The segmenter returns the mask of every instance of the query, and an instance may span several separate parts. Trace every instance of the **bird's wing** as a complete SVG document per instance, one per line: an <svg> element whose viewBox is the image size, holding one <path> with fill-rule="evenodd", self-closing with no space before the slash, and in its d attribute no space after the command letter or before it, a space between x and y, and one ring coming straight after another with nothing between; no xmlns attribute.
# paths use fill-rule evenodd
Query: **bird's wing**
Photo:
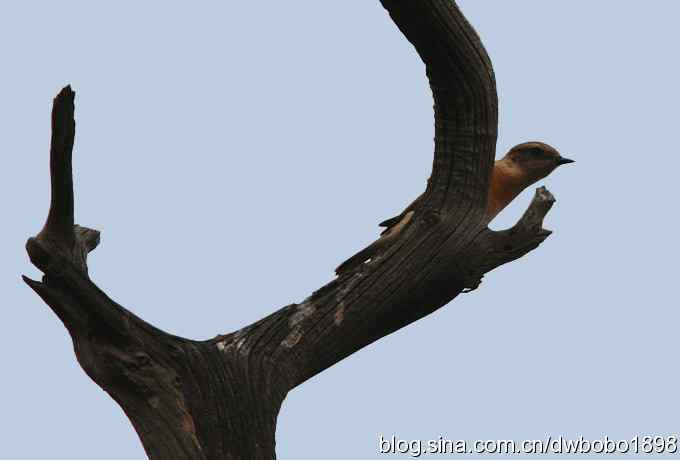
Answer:
<svg viewBox="0 0 680 460"><path fill-rule="evenodd" d="M418 208L423 198L424 193L418 197L406 208L398 215L380 222L379 227L387 227L380 233L383 235L390 231L392 227L393 227L402 221L402 220L407 213L414 210Z"/></svg>
<svg viewBox="0 0 680 460"><path fill-rule="evenodd" d="M336 274L341 275L361 265L370 259L372 259L386 249L399 237L399 235L410 222L415 212L407 209L398 223L390 227L383 232L381 237L359 252L345 261L336 268Z"/></svg>
<svg viewBox="0 0 680 460"><path fill-rule="evenodd" d="M348 259L339 265L335 270L336 275L341 275L361 265L369 259L373 257L379 249L381 244L380 240L377 240Z"/></svg>
<svg viewBox="0 0 680 460"><path fill-rule="evenodd" d="M382 227L387 227L383 232L383 233L387 231L392 227L398 223L402 219L406 212L406 210L403 211L398 215L380 222L379 226Z"/></svg>

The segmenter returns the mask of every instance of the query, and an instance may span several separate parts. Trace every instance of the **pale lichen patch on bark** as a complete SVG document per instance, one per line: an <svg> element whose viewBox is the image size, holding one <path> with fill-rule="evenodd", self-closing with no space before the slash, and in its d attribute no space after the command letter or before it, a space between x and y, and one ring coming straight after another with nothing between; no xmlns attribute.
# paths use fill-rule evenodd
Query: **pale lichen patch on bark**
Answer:
<svg viewBox="0 0 680 460"><path fill-rule="evenodd" d="M289 327L294 328L305 319L315 313L316 307L311 303L305 301L297 307L296 311L292 314L289 320Z"/></svg>
<svg viewBox="0 0 680 460"><path fill-rule="evenodd" d="M345 296L354 289L357 283L361 281L364 276L364 274L360 272L355 272L357 273L352 274L350 279L342 286L338 289L335 295L335 299L340 303Z"/></svg>
<svg viewBox="0 0 680 460"><path fill-rule="evenodd" d="M235 346L237 351L240 350L247 339L247 336L244 336L235 341Z"/></svg>
<svg viewBox="0 0 680 460"><path fill-rule="evenodd" d="M244 329L242 329L230 335L218 336L217 338L224 339L214 342L215 347L221 352L228 353L235 349L236 351L240 350L247 339L248 335Z"/></svg>

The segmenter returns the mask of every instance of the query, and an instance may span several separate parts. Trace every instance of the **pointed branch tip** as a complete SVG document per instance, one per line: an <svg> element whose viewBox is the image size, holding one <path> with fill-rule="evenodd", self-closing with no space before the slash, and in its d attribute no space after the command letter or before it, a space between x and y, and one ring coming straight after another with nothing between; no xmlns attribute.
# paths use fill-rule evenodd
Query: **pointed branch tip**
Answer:
<svg viewBox="0 0 680 460"><path fill-rule="evenodd" d="M75 95L75 93L72 89L71 85L67 83L67 85L63 87L55 98L55 100L60 100L65 98L69 98L73 99Z"/></svg>
<svg viewBox="0 0 680 460"><path fill-rule="evenodd" d="M24 275L21 275L23 281L30 287L36 291L37 285L41 284L41 283L28 277Z"/></svg>
<svg viewBox="0 0 680 460"><path fill-rule="evenodd" d="M51 197L49 213L42 233L50 234L54 238L62 240L66 243L72 244L74 237L73 229L74 219L74 204L72 170L72 155L75 133L74 106L74 93L69 85L63 88L54 99L51 120L52 135L50 153Z"/></svg>

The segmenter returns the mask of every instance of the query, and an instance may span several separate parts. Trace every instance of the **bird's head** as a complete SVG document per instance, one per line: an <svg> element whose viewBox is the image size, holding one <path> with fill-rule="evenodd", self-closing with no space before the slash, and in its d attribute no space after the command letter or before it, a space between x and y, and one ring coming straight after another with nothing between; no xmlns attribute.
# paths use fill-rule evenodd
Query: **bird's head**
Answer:
<svg viewBox="0 0 680 460"><path fill-rule="evenodd" d="M547 176L558 167L575 161L564 157L554 148L542 142L526 142L513 147L503 158L504 165L512 175L524 182L525 187Z"/></svg>

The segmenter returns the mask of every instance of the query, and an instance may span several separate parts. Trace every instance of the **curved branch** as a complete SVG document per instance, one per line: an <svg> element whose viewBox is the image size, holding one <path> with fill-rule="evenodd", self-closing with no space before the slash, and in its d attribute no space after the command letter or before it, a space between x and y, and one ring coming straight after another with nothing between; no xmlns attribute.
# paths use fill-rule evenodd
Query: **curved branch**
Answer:
<svg viewBox="0 0 680 460"><path fill-rule="evenodd" d="M51 159L52 201L46 224L37 237L29 239L26 246L31 262L44 272L43 282L23 279L55 311L70 332L78 360L87 374L119 403L135 427L150 459L172 460L274 459L276 416L288 391L349 355L445 305L465 289L476 287L484 273L533 249L550 234L540 226L554 199L545 189L540 189L526 214L512 229L495 233L486 228L485 209L496 138L497 102L492 66L478 38L455 4L448 0L380 0L425 62L435 102L435 154L432 176L423 199L414 208L409 221L390 245L370 259L319 289L300 304L289 305L243 329L200 342L174 336L157 329L113 301L88 278L86 256L99 243L98 231L74 225L71 156L74 136L73 93L68 86L54 99Z"/></svg>
<svg viewBox="0 0 680 460"><path fill-rule="evenodd" d="M434 99L435 123L435 151L432 174L427 193L431 208L440 209L472 204L476 207L484 207L491 169L493 165L497 135L498 107L495 79L491 62L477 34L454 2L447 0L380 0L395 23L406 37L415 47L425 65Z"/></svg>

